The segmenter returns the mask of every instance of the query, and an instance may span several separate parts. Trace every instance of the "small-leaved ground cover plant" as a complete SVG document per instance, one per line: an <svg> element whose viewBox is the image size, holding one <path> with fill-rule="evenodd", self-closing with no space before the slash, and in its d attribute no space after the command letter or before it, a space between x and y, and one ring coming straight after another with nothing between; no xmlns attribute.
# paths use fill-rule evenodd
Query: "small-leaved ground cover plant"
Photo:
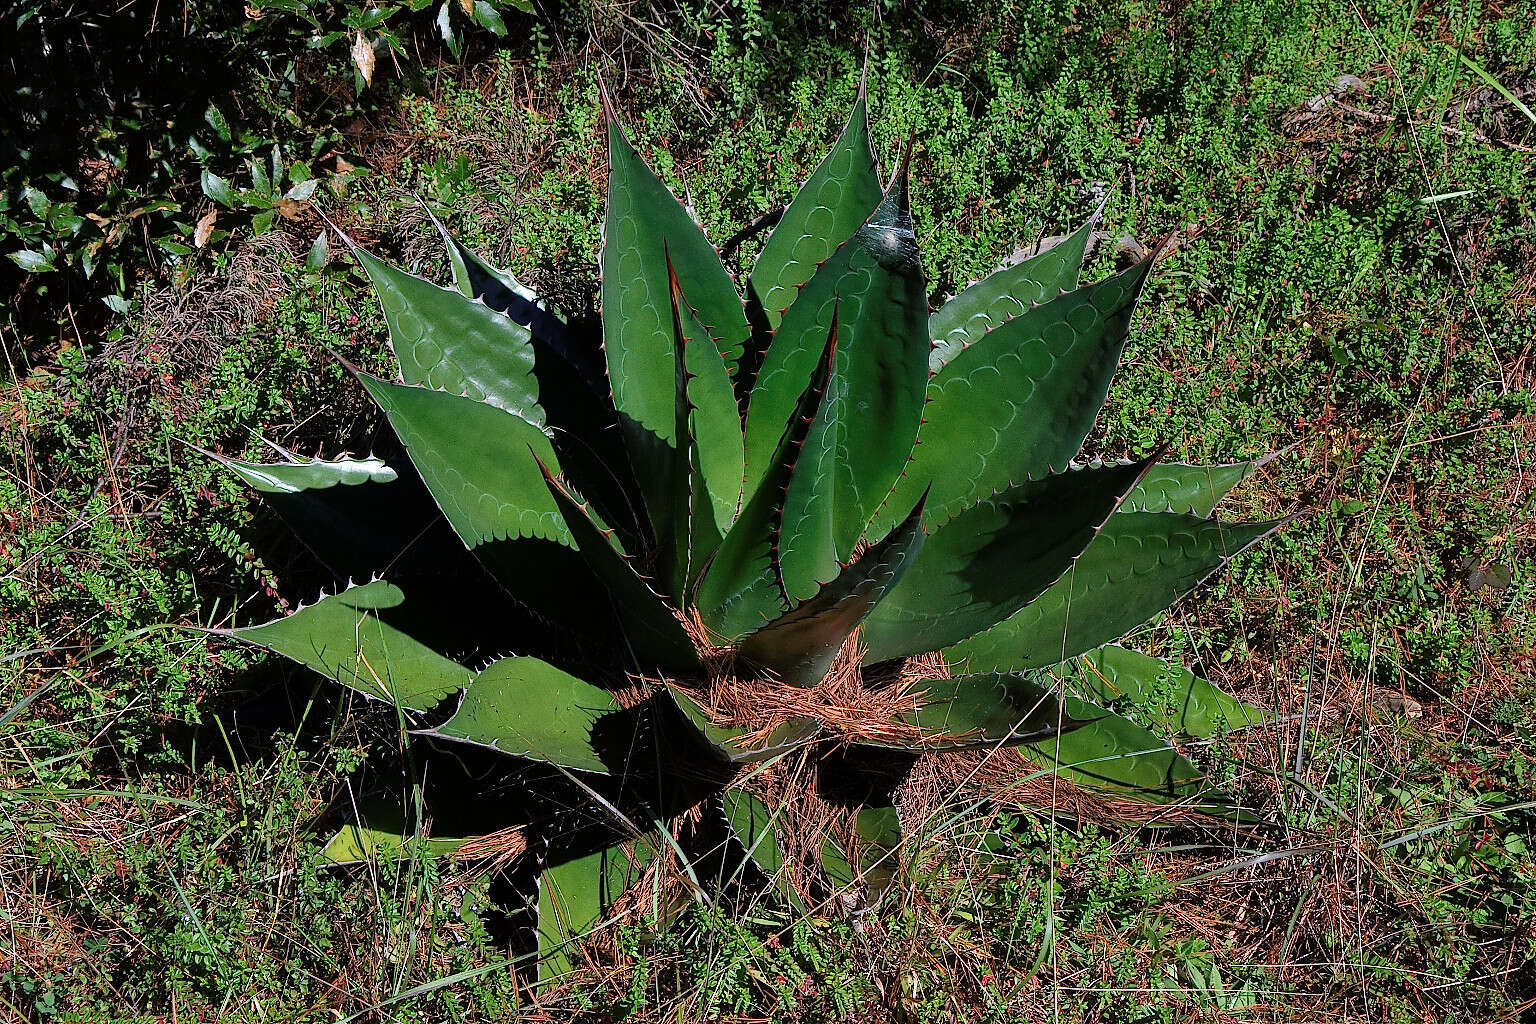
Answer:
<svg viewBox="0 0 1536 1024"><path fill-rule="evenodd" d="M1074 462L1102 406L1154 255L1091 285L1078 282L1092 221L1055 246L997 272L931 310L907 194L909 153L887 180L872 154L862 93L837 143L779 218L741 289L691 214L642 161L608 111L609 180L601 269L601 322L561 314L445 232L455 287L443 288L356 251L379 293L400 379L356 372L401 444L381 457L224 463L267 497L340 583L335 591L275 622L220 632L285 655L358 692L393 705L424 749L470 744L525 765L519 796L453 792L467 826L445 835L427 794L396 821L369 809L326 847L334 861L409 853L491 859L535 880L541 974L563 973L578 937L641 901L664 912L699 891L858 912L873 907L899 871L901 848L957 790L994 798L1040 782L1239 819L1247 814L1169 742L1261 721L1265 715L1184 670L1114 644L1277 525L1217 521L1213 507L1254 465ZM1176 692L1160 736L1101 705L1171 687Z"/></svg>

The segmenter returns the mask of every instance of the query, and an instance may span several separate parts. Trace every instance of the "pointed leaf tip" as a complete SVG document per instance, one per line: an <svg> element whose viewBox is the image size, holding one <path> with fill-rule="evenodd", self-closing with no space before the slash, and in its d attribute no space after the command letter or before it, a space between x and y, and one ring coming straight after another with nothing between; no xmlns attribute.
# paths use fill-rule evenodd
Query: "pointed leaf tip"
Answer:
<svg viewBox="0 0 1536 1024"><path fill-rule="evenodd" d="M903 142L897 165L894 169L890 180L885 189L886 200L894 199L898 213L909 218L911 212L910 197L910 174L912 157L915 146L916 131L912 130Z"/></svg>

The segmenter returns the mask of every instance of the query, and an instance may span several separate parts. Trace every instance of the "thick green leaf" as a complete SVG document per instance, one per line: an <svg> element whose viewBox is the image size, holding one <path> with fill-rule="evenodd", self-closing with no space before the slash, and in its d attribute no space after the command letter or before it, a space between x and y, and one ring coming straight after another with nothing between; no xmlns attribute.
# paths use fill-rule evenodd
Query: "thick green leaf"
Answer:
<svg viewBox="0 0 1536 1024"><path fill-rule="evenodd" d="M890 888L899 864L898 853L901 840L901 825L899 813L894 806L868 806L858 810L854 819L853 856L851 863L848 854L834 838L829 836L823 841L822 856L823 870L835 889L844 889L858 880L868 887L870 903ZM856 872L852 863L859 865Z"/></svg>
<svg viewBox="0 0 1536 1024"><path fill-rule="evenodd" d="M855 819L855 843L861 877L868 889L871 902L889 889L894 881L899 864L899 853L902 831L899 813L894 806L872 806L859 809Z"/></svg>
<svg viewBox="0 0 1536 1024"><path fill-rule="evenodd" d="M1097 219L1096 215L1058 244L1014 265L997 270L988 277L966 288L945 303L929 317L929 329L934 345L930 358L930 369L936 374L963 349L1014 317L1076 288L1085 251Z"/></svg>
<svg viewBox="0 0 1536 1024"><path fill-rule="evenodd" d="M765 243L750 275L748 285L760 303L771 328L778 328L785 310L795 301L799 289L840 244L852 236L882 199L882 189L869 138L866 97L862 86L849 118L836 143L799 190Z"/></svg>
<svg viewBox="0 0 1536 1024"><path fill-rule="evenodd" d="M398 384L360 373L359 378L386 415L430 492L457 533L471 549L492 540L535 537L570 545L570 534L543 481L539 460L559 470L549 439L536 424L488 404L440 391Z"/></svg>
<svg viewBox="0 0 1536 1024"><path fill-rule="evenodd" d="M708 559L718 547L724 528L735 518L743 474L741 425L734 402L725 408L715 403L698 404L702 396L732 389L727 372L713 344L680 290L675 274L670 276L669 293L674 334L675 419L673 458L670 468L673 495L667 513L673 520L667 544L662 545L662 558L670 564L671 594L685 609L691 602L691 590Z"/></svg>
<svg viewBox="0 0 1536 1024"><path fill-rule="evenodd" d="M407 597L400 587L378 580L328 596L281 619L253 627L211 631L263 647L301 663L353 690L416 711L426 711L469 684L474 674L385 622L379 613L404 606Z"/></svg>
<svg viewBox="0 0 1536 1024"><path fill-rule="evenodd" d="M983 673L917 681L906 689L921 701L915 711L902 715L902 720L923 730L925 739L916 743L865 744L919 751L949 751L1037 742L1085 724L1065 715L1053 680L1041 675L1014 673Z"/></svg>
<svg viewBox="0 0 1536 1024"><path fill-rule="evenodd" d="M542 985L571 972L575 944L602 925L604 916L650 858L647 849L638 846L632 853L621 846L616 846L547 868L540 877L538 909L539 979Z"/></svg>
<svg viewBox="0 0 1536 1024"><path fill-rule="evenodd" d="M722 795L724 811L728 825L745 850L747 856L770 878L778 878L783 865L782 852L777 836L777 820L767 806L750 793L739 789L728 789Z"/></svg>
<svg viewBox="0 0 1536 1024"><path fill-rule="evenodd" d="M604 345L614 400L658 536L667 533L671 500L668 448L676 445L673 327L670 315L668 259L701 324L708 330L721 365L733 371L749 332L742 302L712 245L688 213L634 151L610 113L608 202L601 265ZM737 418L735 396L727 376L711 373L697 378L698 390L689 394L703 422L711 424ZM706 480L712 470L705 459Z"/></svg>
<svg viewBox="0 0 1536 1024"><path fill-rule="evenodd" d="M1280 523L1224 524L1185 514L1136 512L1113 515L1072 568L1036 600L1004 622L945 651L949 664L959 671L1020 671L1052 665L1118 639L1172 604L1240 551L1274 530Z"/></svg>
<svg viewBox="0 0 1536 1024"><path fill-rule="evenodd" d="M922 525L922 502L921 498L904 522L821 589L816 596L743 638L738 647L738 655L775 673L781 679L799 686L813 687L826 675L847 637L858 627L891 589L897 585L918 556L926 539Z"/></svg>
<svg viewBox="0 0 1536 1024"><path fill-rule="evenodd" d="M577 370L581 379L593 390L606 393L601 374L571 328L561 317L549 309L539 295L506 270L495 267L457 239L433 216L433 222L442 236L447 250L456 288L465 296L483 301L489 307L529 330L535 346L536 368L542 370L539 365L541 345ZM540 372L540 383L547 388L548 382Z"/></svg>
<svg viewBox="0 0 1536 1024"><path fill-rule="evenodd" d="M1102 406L1126 339L1136 299L1153 263L1150 259L1129 270L1067 294L1017 316L957 353L933 379L919 440L910 465L895 486L891 502L870 528L870 536L881 536L901 508L931 483L932 489L927 515L929 522L942 522L976 499L1017 481L1034 478L1065 466L1075 457Z"/></svg>
<svg viewBox="0 0 1536 1024"><path fill-rule="evenodd" d="M423 385L504 409L542 429L545 415L538 402L538 381L534 373L534 350L527 330L487 305L421 279L357 250L358 258L374 282L405 384Z"/></svg>
<svg viewBox="0 0 1536 1024"><path fill-rule="evenodd" d="M1086 697L1104 705L1123 698L1154 721L1176 732L1205 739L1226 730L1267 722L1274 716L1263 709L1240 701L1185 668L1119 646L1107 646L1087 654L1070 666L1065 685Z"/></svg>
<svg viewBox="0 0 1536 1024"><path fill-rule="evenodd" d="M610 767L592 743L592 726L602 715L623 711L611 692L594 686L534 657L514 657L498 660L476 675L466 690L457 712L446 722L424 734L489 747L503 753L537 759L568 768L607 774Z"/></svg>
<svg viewBox="0 0 1536 1024"><path fill-rule="evenodd" d="M568 324L546 306L541 298L509 272L493 266L451 235L434 217L450 258L455 282L461 293L480 300L530 330L541 405L546 412L547 428L565 471L622 536L630 550L639 550L644 529L636 507L638 488L630 478L628 461L602 369L599 332Z"/></svg>
<svg viewBox="0 0 1536 1024"><path fill-rule="evenodd" d="M1065 715L1085 725L1055 737L1021 747L1032 759L1084 788L1113 795L1123 794L1157 802L1202 798L1219 804L1225 800L1206 786L1204 774L1168 744L1127 719L1085 701L1070 697L1064 699Z"/></svg>
<svg viewBox="0 0 1536 1024"><path fill-rule="evenodd" d="M1120 511L1173 512L1208 517L1222 498L1265 460L1231 464L1203 466L1174 463L1162 463L1152 468L1126 499Z"/></svg>
<svg viewBox="0 0 1536 1024"><path fill-rule="evenodd" d="M715 724L697 701L676 686L668 683L667 690L673 701L709 747L723 760L738 765L756 763L802 747L815 740L820 732L822 724L810 718L793 718L774 729L761 743L749 745L742 742L746 729Z"/></svg>
<svg viewBox="0 0 1536 1024"><path fill-rule="evenodd" d="M434 836L430 837L356 825L347 825L338 831L326 844L319 855L321 860L334 864L346 864L371 861L441 857L450 856L475 837L443 838Z"/></svg>
<svg viewBox="0 0 1536 1024"><path fill-rule="evenodd" d="M338 580L368 579L378 575L393 579L431 574L478 570L409 463L401 459L398 469L377 458L331 460L303 460L280 448L288 462L272 464L254 463L208 454L261 493L264 503L274 508L296 536Z"/></svg>
<svg viewBox="0 0 1536 1024"><path fill-rule="evenodd" d="M459 837L439 837L435 835L423 835L407 823L406 816L396 801L371 798L358 804L358 823L345 826L330 839L319 853L319 860L332 864L354 864L360 861L413 860L417 858L450 857L462 846L478 837L463 835Z"/></svg>
<svg viewBox="0 0 1536 1024"><path fill-rule="evenodd" d="M1018 485L966 508L934 531L908 572L870 614L861 637L867 646L866 663L937 650L993 627L1014 614L1056 582L1091 543L1095 535L1150 463L1081 467Z"/></svg>
<svg viewBox="0 0 1536 1024"><path fill-rule="evenodd" d="M581 555L602 585L638 666L642 668L662 667L682 671L696 669L699 663L696 650L681 622L663 600L635 570L626 556L614 547L610 534L593 522L587 510L545 469L545 483L570 530Z"/></svg>
<svg viewBox="0 0 1536 1024"><path fill-rule="evenodd" d="M698 588L696 604L703 622L718 643L729 643L781 616L789 607L778 565L784 508L783 499L804 448L805 439L827 392L838 345L838 323L835 316L824 340L821 357L780 438L771 470L758 484L704 572Z"/></svg>
<svg viewBox="0 0 1536 1024"><path fill-rule="evenodd" d="M748 491L774 468L776 448L831 328L836 324L839 341L830 386L807 433L802 454L785 494L780 562L787 598L795 603L810 598L846 561L907 462L922 417L928 377L927 295L907 198L905 162L896 182L866 223L818 268L776 331L753 391L747 419L746 454ZM895 520L914 504L920 487L905 497Z"/></svg>
<svg viewBox="0 0 1536 1024"><path fill-rule="evenodd" d="M379 458L325 460L292 458L289 462L272 464L255 463L209 453L216 461L230 469L256 490L271 494L289 494L303 491L366 483L387 483L397 479L396 471Z"/></svg>

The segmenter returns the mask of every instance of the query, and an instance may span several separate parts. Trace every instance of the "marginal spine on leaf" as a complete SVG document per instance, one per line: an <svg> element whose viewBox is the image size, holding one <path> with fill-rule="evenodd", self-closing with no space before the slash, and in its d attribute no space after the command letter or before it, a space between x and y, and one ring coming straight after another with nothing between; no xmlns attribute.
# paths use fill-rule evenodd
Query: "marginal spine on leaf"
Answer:
<svg viewBox="0 0 1536 1024"><path fill-rule="evenodd" d="M771 481L783 495L787 495L792 476L810 429L819 412L829 384L837 355L839 302L835 298L827 341L810 383L798 401L776 451L774 467L765 483ZM785 503L782 498L774 503L770 531L770 556L774 578L786 609L792 605L783 576L780 546L785 512Z"/></svg>

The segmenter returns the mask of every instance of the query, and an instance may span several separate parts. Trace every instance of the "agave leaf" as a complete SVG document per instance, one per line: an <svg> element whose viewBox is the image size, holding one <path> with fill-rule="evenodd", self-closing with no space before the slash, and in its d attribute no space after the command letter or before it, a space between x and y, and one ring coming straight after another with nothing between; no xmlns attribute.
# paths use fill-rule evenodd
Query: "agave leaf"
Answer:
<svg viewBox="0 0 1536 1024"><path fill-rule="evenodd" d="M936 374L962 350L1012 318L1029 311L1034 305L1048 301L1077 288L1079 275L1087 245L1098 219L1098 210L1088 221L1058 244L1014 265L1000 269L951 298L929 317L929 331L934 343L930 357L930 369Z"/></svg>
<svg viewBox="0 0 1536 1024"><path fill-rule="evenodd" d="M347 825L338 831L326 844L319 854L321 861L337 865L363 862L452 856L461 847L476 837L445 838L433 836L429 837L360 825Z"/></svg>
<svg viewBox="0 0 1536 1024"><path fill-rule="evenodd" d="M561 358L545 358L541 351L536 368L543 391L542 403L548 416L552 444L564 476L571 480L607 523L614 528L626 550L641 551L650 540L639 487L634 478L614 410L608 401L605 387L601 393L585 388L575 367Z"/></svg>
<svg viewBox="0 0 1536 1024"><path fill-rule="evenodd" d="M601 583L618 620L637 664L642 668L661 667L677 670L693 670L700 664L694 646L682 624L661 598L633 568L625 555L614 547L610 535L593 522L586 508L558 482L549 470L541 465L547 486L572 534L583 558Z"/></svg>
<svg viewBox="0 0 1536 1024"><path fill-rule="evenodd" d="M330 864L355 864L364 861L413 860L420 858L452 857L464 844L481 837L469 834L462 837L439 837L435 835L424 835L408 823L398 801L372 797L358 804L358 822L341 827L319 852L319 862Z"/></svg>
<svg viewBox="0 0 1536 1024"><path fill-rule="evenodd" d="M1070 571L1033 602L999 625L957 644L945 651L948 662L961 671L1020 671L1052 665L1116 640L1175 602L1240 551L1275 530L1281 523L1224 524L1185 514L1136 512L1113 515Z"/></svg>
<svg viewBox="0 0 1536 1024"><path fill-rule="evenodd" d="M534 657L511 657L498 660L476 675L465 691L460 706L449 720L422 734L489 747L503 753L535 759L572 769L607 774L611 767L593 741L593 726L601 716L624 711L613 695Z"/></svg>
<svg viewBox="0 0 1536 1024"><path fill-rule="evenodd" d="M534 370L554 447L571 478L620 533L629 549L639 549L643 529L632 496L639 493L629 474L628 463L604 376L593 357L599 350L599 338L571 326L545 306L541 298L507 271L494 267L454 237L433 217L449 255L456 287L462 294L479 300L529 330L534 352Z"/></svg>
<svg viewBox="0 0 1536 1024"><path fill-rule="evenodd" d="M923 413L928 374L927 296L908 203L905 160L895 183L863 226L821 265L786 314L772 340L753 391L747 419L746 456L748 490L774 469L777 446L834 321L839 335L832 383L805 438L805 449L785 494L780 562L787 598L796 602L810 598L845 563L906 462ZM921 487L904 497L903 511L913 504Z"/></svg>
<svg viewBox="0 0 1536 1024"><path fill-rule="evenodd" d="M540 296L508 271L492 265L455 237L428 211L444 241L456 289L466 297L478 300L530 331L535 346L536 362L539 348L545 346L580 372L580 376L594 390L603 391L600 373L570 327L558 314L547 308Z"/></svg>
<svg viewBox="0 0 1536 1024"><path fill-rule="evenodd" d="M324 598L281 619L255 626L209 632L242 640L292 659L353 690L410 710L425 712L470 683L473 674L385 621L385 614L406 604L406 593L390 582L376 580Z"/></svg>
<svg viewBox="0 0 1536 1024"><path fill-rule="evenodd" d="M608 205L601 258L604 345L614 400L658 537L666 536L673 498L668 470L676 437L673 323L669 315L669 258L680 285L714 343L715 356L728 373L704 373L689 396L708 425L738 418L730 377L749 332L742 303L714 248L686 210L636 154L610 113ZM722 477L711 483L717 486L740 488ZM707 481L714 473L708 457L703 463ZM727 495L733 508L737 493Z"/></svg>
<svg viewBox="0 0 1536 1024"><path fill-rule="evenodd" d="M1107 646L1088 653L1070 667L1065 684L1096 703L1106 704L1124 698L1167 729L1203 739L1223 731L1270 721L1274 716L1260 707L1239 701L1188 669L1123 647Z"/></svg>
<svg viewBox="0 0 1536 1024"><path fill-rule="evenodd" d="M1152 468L1127 497L1120 511L1170 512L1189 514L1204 518L1211 515L1216 505L1239 483L1266 460L1256 460L1242 463L1202 466L1174 463L1162 463Z"/></svg>
<svg viewBox="0 0 1536 1024"><path fill-rule="evenodd" d="M539 981L541 986L571 972L575 944L598 928L618 897L650 859L650 850L637 843L633 849L615 846L546 868L540 877L538 909Z"/></svg>
<svg viewBox="0 0 1536 1024"><path fill-rule="evenodd" d="M1075 562L1152 460L1115 466L1082 467L1020 484L966 508L932 533L910 570L870 614L863 631L867 663L944 648L1002 622L1043 593Z"/></svg>
<svg viewBox="0 0 1536 1024"><path fill-rule="evenodd" d="M253 488L266 494L290 494L330 488L340 485L354 486L365 483L390 483L398 478L397 471L376 457L329 460L292 458L289 462L272 464L254 463L207 452L214 459L231 470Z"/></svg>
<svg viewBox="0 0 1536 1024"><path fill-rule="evenodd" d="M922 498L904 521L884 539L848 566L813 598L743 638L738 645L738 655L775 673L780 679L800 686L813 687L826 675L846 639L900 581L922 551L925 536L922 525Z"/></svg>
<svg viewBox="0 0 1536 1024"><path fill-rule="evenodd" d="M663 546L663 558L671 562L672 594L683 608L688 608L692 585L721 540L723 529L735 517L743 473L741 427L735 404L698 403L702 395L731 392L730 379L715 347L683 295L669 259L669 290L674 336L673 347L675 387L675 446L671 471L673 494L667 513L674 519L670 544Z"/></svg>
<svg viewBox="0 0 1536 1024"><path fill-rule="evenodd" d="M782 881L780 873L784 863L777 835L777 818L771 810L753 795L741 789L728 789L722 794L723 808L728 827L743 847L748 858L770 878Z"/></svg>
<svg viewBox="0 0 1536 1024"><path fill-rule="evenodd" d="M869 889L871 902L882 894L893 884L899 864L899 853L902 831L899 813L894 806L873 806L861 808L855 817L855 840L861 878Z"/></svg>
<svg viewBox="0 0 1536 1024"><path fill-rule="evenodd" d="M1021 673L983 673L914 682L905 691L919 700L915 711L901 715L901 720L923 730L924 740L914 743L868 743L863 745L926 752L960 750L1036 742L1086 724L1066 716L1053 681L1043 676Z"/></svg>
<svg viewBox="0 0 1536 1024"><path fill-rule="evenodd" d="M290 461L271 464L250 462L204 452L261 493L298 538L339 581L385 574L392 578L430 567L441 568L468 556L415 473L402 464L403 475L381 459L304 460L278 448Z"/></svg>
<svg viewBox="0 0 1536 1024"><path fill-rule="evenodd" d="M823 869L835 889L843 889L860 880L869 889L869 903L873 901L890 888L899 865L898 854L901 838L901 823L897 808L888 806L867 806L858 810L854 819L853 858L851 863L848 854L834 838L829 836L823 841L822 856Z"/></svg>
<svg viewBox="0 0 1536 1024"><path fill-rule="evenodd" d="M778 564L784 510L783 500L804 449L806 437L829 387L838 344L838 321L834 315L824 342L822 355L781 436L771 471L760 481L705 570L698 588L696 604L705 625L720 642L730 642L780 616L789 608Z"/></svg>
<svg viewBox="0 0 1536 1024"><path fill-rule="evenodd" d="M1126 339L1134 304L1153 263L1150 258L1136 267L1058 298L1015 317L956 354L933 379L920 436L911 464L893 489L891 501L869 530L879 537L910 500L931 482L932 490L927 514L929 522L942 522L975 499L1019 480L1037 478L1049 470L1066 466L1076 454L1101 409Z"/></svg>
<svg viewBox="0 0 1536 1024"><path fill-rule="evenodd" d="M669 683L666 689L673 701L715 754L725 761L735 765L757 763L805 746L817 739L822 724L810 718L792 718L776 728L759 744L749 745L742 742L746 729L716 725L700 704L678 687Z"/></svg>
<svg viewBox="0 0 1536 1024"><path fill-rule="evenodd" d="M543 482L538 460L558 466L549 440L537 424L481 402L440 391L389 382L361 372L357 375L387 417L445 517L471 550L491 540L534 537L570 545L569 532Z"/></svg>
<svg viewBox="0 0 1536 1024"><path fill-rule="evenodd" d="M538 381L534 373L534 350L527 330L485 304L402 271L359 249L356 254L374 283L385 316L404 384L423 385L504 409L542 429L545 415L538 402Z"/></svg>
<svg viewBox="0 0 1536 1024"><path fill-rule="evenodd" d="M765 243L749 277L749 290L758 300L771 328L778 328L785 310L795 301L799 289L843 241L854 235L881 200L883 191L869 137L866 95L862 84L848 121L834 145L799 190Z"/></svg>
<svg viewBox="0 0 1536 1024"><path fill-rule="evenodd" d="M1075 729L1019 748L1038 763L1087 789L1114 795L1124 794L1156 802L1199 799L1211 805L1221 804L1225 799L1207 787L1204 773L1165 742L1129 720L1090 703L1067 696L1063 702L1065 714L1074 721L1086 723Z"/></svg>

